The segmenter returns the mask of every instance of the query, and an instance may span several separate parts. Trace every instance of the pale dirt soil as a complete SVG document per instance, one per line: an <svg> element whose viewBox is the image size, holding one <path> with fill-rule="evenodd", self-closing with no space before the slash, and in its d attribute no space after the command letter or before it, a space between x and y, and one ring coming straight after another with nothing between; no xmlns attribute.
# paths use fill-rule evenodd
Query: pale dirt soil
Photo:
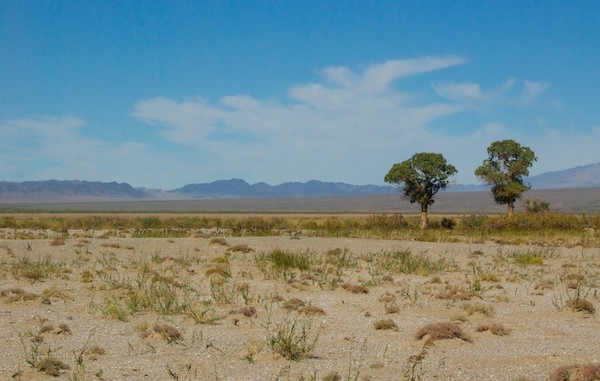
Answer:
<svg viewBox="0 0 600 381"><path fill-rule="evenodd" d="M223 237L228 246L217 244L210 238L67 238L63 244L53 245L51 239L0 239L0 333L0 380L100 379L116 380L321 380L338 372L341 380L404 380L409 356L418 354L426 341L414 338L417 331L428 323L455 321L471 339L471 343L457 338L435 341L422 361L423 369L415 374L429 380L548 380L553 370L564 364L600 362L600 321L597 315L558 309L578 291L598 308L598 282L599 248L543 248L474 243L437 243L357 239L300 237L296 239L289 237ZM151 285L152 280L178 290L178 300L183 304L182 290L188 289L190 309L197 312L214 311L219 318L212 324L197 324L187 311L162 314L152 310L125 314L122 321L109 314L109 298L124 308L128 296L144 281ZM268 340L281 322L309 327L311 334L319 337L309 356L292 362L273 351ZM377 267L377 258L389 252L407 250L435 261L443 258L453 263L443 271L424 275L406 274ZM263 273L254 258L278 248L295 254L308 253L321 267L283 278L267 266ZM26 361L32 358L33 338L38 335L39 360L49 353L71 367L54 378L32 368ZM213 258L228 259L230 276L221 281L229 300L220 299L214 294L219 275L206 275L219 264ZM323 310L324 314L309 315L285 307L286 302L294 297ZM173 326L182 334L180 339L170 342L151 330L156 323ZM543 265L520 265L515 262L514 253L543 253ZM56 264L43 279L35 279L23 262ZM323 254L332 249L342 249L354 262L340 270L338 285L333 263L343 254ZM454 300L440 297L443 290L476 288L469 300ZM477 331L478 325L495 321L511 331L506 336ZM352 293L339 286L342 282L365 285L369 293ZM393 319L398 329L374 330L374 323L382 319ZM465 302L493 310L487 314L465 310ZM36 295L30 301L9 291L16 288ZM225 251L236 245L246 245L254 251L247 253ZM249 317L240 312L242 307L254 307L257 313ZM77 369L76 355L86 349L81 368ZM397 311L386 311L386 300L397 305ZM60 324L66 324L71 332L60 332ZM241 285L246 285L249 294L243 294ZM479 286L472 283L478 278L483 279ZM95 346L102 353L90 353Z"/></svg>

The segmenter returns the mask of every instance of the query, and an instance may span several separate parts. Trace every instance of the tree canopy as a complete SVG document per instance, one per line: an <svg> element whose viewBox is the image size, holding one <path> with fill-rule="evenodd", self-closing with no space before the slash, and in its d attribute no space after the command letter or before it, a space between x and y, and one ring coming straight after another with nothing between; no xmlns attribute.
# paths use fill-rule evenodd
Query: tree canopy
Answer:
<svg viewBox="0 0 600 381"><path fill-rule="evenodd" d="M489 146L487 150L489 157L484 160L483 164L476 169L475 174L478 177L484 182L492 186L491 191L496 202L500 204L507 204L509 217L513 215L514 211L514 202L521 197L522 193L530 189L530 185L524 183L524 177L529 176L529 168L537 158L534 153L529 147L525 147L513 140L504 140L494 142Z"/></svg>
<svg viewBox="0 0 600 381"><path fill-rule="evenodd" d="M448 178L457 172L455 167L447 163L442 154L432 153L417 153L407 160L401 163L394 164L390 170L385 176L384 181L386 182L400 185L405 196L408 197L411 203L417 203L421 205L421 228L427 227L427 214L428 206L434 203L433 197L440 189L445 189L449 182Z"/></svg>

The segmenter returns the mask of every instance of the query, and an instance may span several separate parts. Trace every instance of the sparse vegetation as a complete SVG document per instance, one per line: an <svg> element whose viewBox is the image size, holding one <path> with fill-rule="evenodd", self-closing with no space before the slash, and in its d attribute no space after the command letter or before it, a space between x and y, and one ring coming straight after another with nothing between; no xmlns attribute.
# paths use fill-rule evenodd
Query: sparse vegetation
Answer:
<svg viewBox="0 0 600 381"><path fill-rule="evenodd" d="M241 379L239 371L251 362L255 378L272 379L263 365L285 360L279 378L294 380L373 380L390 378L416 380L439 378L439 369L445 369L448 378L457 379L456 366L463 366L461 355L478 360L491 341L502 341L501 358L509 358L513 346L522 354L527 344L522 334L527 328L531 337L547 337L547 349L573 339L561 348L577 348L571 355L586 353L597 333L589 329L600 293L598 225L597 216L568 216L547 212L516 214L513 219L494 216L433 216L428 231L421 233L418 217L397 215L263 217L250 219L228 216L208 220L214 227L202 226L195 217L153 217L133 228L126 223L140 224L134 217L114 216L115 226L105 230L63 229L80 217L64 217L36 221L62 227L58 230L1 230L0 251L0 303L6 306L4 353L11 353L8 346L21 340L24 349L0 371L0 378L27 379L47 377L37 365L47 360L49 372L70 380L135 378L145 371L151 379ZM515 369L534 380L549 376L515 362ZM559 338L543 332L556 321L566 324ZM93 329L94 345L81 345L89 331L87 320L103 330ZM393 238L389 240L319 239L323 237ZM564 366L570 378L581 377L581 370ZM162 366L143 368L141 364L165 358ZM448 321L420 328L424 320L439 319ZM471 339L469 332L475 337L476 346L460 344ZM58 236L65 242L56 246L50 244ZM537 348L529 348L532 356L541 356ZM435 341L454 338L460 339L442 344ZM546 310L553 302L558 311ZM460 247L449 242L469 242ZM318 367L327 361L327 372ZM274 235L263 239L249 236ZM153 236L148 241L136 236ZM405 362L398 361L414 352Z"/></svg>

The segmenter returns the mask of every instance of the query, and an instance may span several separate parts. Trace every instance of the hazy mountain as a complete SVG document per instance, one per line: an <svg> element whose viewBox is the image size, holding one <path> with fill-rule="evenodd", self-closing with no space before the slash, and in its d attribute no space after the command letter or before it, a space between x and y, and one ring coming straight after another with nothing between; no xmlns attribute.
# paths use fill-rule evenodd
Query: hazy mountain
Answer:
<svg viewBox="0 0 600 381"><path fill-rule="evenodd" d="M292 198L315 197L382 195L399 194L398 188L391 186L365 185L354 185L338 182L325 182L314 180L306 182L288 182L274 186L261 182L252 185L241 179L231 179L198 184L189 184L181 188L169 191L157 189L134 188L126 183L77 181L79 180L64 181L54 180L42 181L6 182L0 181L0 201L21 201L65 200L139 199L148 198L163 200L189 199ZM540 189L583 188L600 187L600 163L563 170L544 173L527 179L533 190ZM489 188L481 184L468 185L453 184L448 187L447 193L485 191Z"/></svg>
<svg viewBox="0 0 600 381"><path fill-rule="evenodd" d="M293 197L338 196L380 195L385 194L392 194L398 192L393 186L360 185L353 185L337 182L324 182L312 180L305 183L299 182L288 182L273 186L262 182L251 185L244 180L236 179L220 180L211 183L189 184L181 188L170 191L171 193L186 195L193 198L270 198Z"/></svg>
<svg viewBox="0 0 600 381"><path fill-rule="evenodd" d="M597 163L564 170L548 172L529 178L528 181L534 189L548 189L571 188L579 188L600 187L600 163Z"/></svg>
<svg viewBox="0 0 600 381"><path fill-rule="evenodd" d="M148 197L148 194L142 190L136 189L126 183L109 182L111 183L71 180L48 180L46 181L6 182L0 182L0 197L20 199L31 198L35 199L48 198L96 197L97 198L143 198Z"/></svg>

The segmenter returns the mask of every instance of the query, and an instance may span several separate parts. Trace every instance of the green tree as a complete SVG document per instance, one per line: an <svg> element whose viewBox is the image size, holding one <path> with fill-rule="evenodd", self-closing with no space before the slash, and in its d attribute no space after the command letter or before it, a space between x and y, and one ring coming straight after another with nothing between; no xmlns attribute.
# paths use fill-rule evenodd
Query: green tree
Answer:
<svg viewBox="0 0 600 381"><path fill-rule="evenodd" d="M521 197L522 193L530 189L530 185L524 183L524 177L529 176L529 168L537 159L533 151L528 147L524 147L513 140L503 140L492 143L487 150L489 157L484 160L483 164L476 169L475 175L487 184L492 186L491 191L496 202L500 204L507 204L508 208L508 216L512 217L514 213L514 204L517 199Z"/></svg>
<svg viewBox="0 0 600 381"><path fill-rule="evenodd" d="M455 167L447 163L445 159L441 154L431 153L417 153L407 160L401 163L394 164L383 180L386 182L400 185L402 191L406 197L408 197L411 203L418 203L421 207L421 229L427 228L427 215L428 207L434 203L433 196L441 189L445 189L449 182L448 178L457 172Z"/></svg>

